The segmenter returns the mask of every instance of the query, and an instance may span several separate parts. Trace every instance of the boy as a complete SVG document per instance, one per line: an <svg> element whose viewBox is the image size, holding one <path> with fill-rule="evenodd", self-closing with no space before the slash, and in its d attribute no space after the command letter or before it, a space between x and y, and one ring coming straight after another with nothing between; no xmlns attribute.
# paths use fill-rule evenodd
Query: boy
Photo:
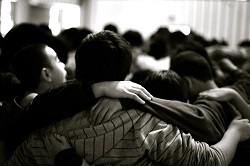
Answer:
<svg viewBox="0 0 250 166"><path fill-rule="evenodd" d="M54 86L58 86L66 81L66 74L65 65L58 59L57 55L53 49L44 44L35 44L24 47L14 56L14 58L12 65L14 72L18 79L21 83L25 90L25 95L15 97L12 102L7 102L3 104L1 112L1 132L7 145L8 149L7 157L11 155L16 148L22 141L26 133L26 130L20 130L18 122L19 118L25 116L26 112L25 107L29 105L38 94L41 94L50 88Z"/></svg>
<svg viewBox="0 0 250 166"><path fill-rule="evenodd" d="M44 135L55 132L66 136L78 154L85 158L88 162L96 164L119 164L150 165L158 163L168 165L184 165L207 164L213 165L228 164L232 158L238 142L249 138L249 123L245 120L237 120L232 122L222 140L217 144L210 147L206 143L195 142L189 134L185 134L177 128L164 122L150 114L134 109L130 109L126 111L119 111L107 122L97 126L91 126L89 120L89 111L83 111L70 118L61 121L45 129L36 132L20 146L16 153L8 163L15 161L15 164L25 165L43 165L41 164L53 165L53 160L45 148L44 139ZM108 31L104 31L99 33L91 35L84 39L76 54L76 77L79 79L87 78L90 82L107 81L124 79L129 72L130 65L127 62L131 63L131 52L126 41L117 34ZM31 153L27 159L23 157ZM149 107L151 102L147 102ZM230 136L235 134L235 138ZM100 71L103 75L99 75Z"/></svg>

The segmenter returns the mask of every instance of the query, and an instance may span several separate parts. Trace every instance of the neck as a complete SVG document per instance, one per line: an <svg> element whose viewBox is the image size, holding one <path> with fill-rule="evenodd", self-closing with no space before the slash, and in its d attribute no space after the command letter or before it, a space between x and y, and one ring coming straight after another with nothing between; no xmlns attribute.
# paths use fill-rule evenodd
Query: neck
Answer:
<svg viewBox="0 0 250 166"><path fill-rule="evenodd" d="M214 81L212 80L210 80L206 82L206 85L207 89L206 90L218 88L218 87Z"/></svg>

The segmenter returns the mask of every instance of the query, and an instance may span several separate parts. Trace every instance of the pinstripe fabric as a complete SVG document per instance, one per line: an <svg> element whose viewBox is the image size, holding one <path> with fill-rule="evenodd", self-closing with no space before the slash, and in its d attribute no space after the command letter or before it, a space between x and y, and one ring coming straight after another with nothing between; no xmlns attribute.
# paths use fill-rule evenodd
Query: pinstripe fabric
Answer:
<svg viewBox="0 0 250 166"><path fill-rule="evenodd" d="M85 158L87 162L97 165L107 164L118 165L156 165L157 162L166 165L181 165L185 166L190 165L192 166L199 165L203 166L208 165L214 166L219 165L225 165L225 160L221 151L212 147L210 147L204 143L194 141L190 135L184 133L177 128L154 117L150 114L141 112L132 108L131 110L118 112L110 121L97 126L90 126L88 118L88 111L84 111L76 115L72 118L65 119L56 124L54 124L44 130L40 130L32 134L31 137L22 144L7 165L15 166L16 165L20 166L25 165L37 165L42 166L53 165L53 160L49 155L45 147L43 139L47 132L57 132L60 134L66 135L71 144L76 150L79 155Z"/></svg>

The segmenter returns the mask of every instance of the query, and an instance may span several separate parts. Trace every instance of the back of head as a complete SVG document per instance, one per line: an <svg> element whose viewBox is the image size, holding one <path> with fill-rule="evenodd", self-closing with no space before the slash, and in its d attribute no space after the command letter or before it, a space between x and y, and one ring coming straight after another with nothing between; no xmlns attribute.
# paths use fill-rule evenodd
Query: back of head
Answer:
<svg viewBox="0 0 250 166"><path fill-rule="evenodd" d="M185 87L181 78L177 73L171 70L161 70L163 71L156 72L152 72L145 80L143 84L143 85L153 96L164 99L171 100L177 100L185 102L187 102L187 95L185 91Z"/></svg>
<svg viewBox="0 0 250 166"><path fill-rule="evenodd" d="M119 33L118 30L117 26L115 24L109 23L110 24L106 24L103 29L103 30L107 30L117 33Z"/></svg>
<svg viewBox="0 0 250 166"><path fill-rule="evenodd" d="M148 54L152 56L156 59L159 59L164 57L168 55L169 53L169 37L170 33L168 29L169 28L164 27L160 27L150 38L149 43Z"/></svg>
<svg viewBox="0 0 250 166"><path fill-rule="evenodd" d="M216 76L215 70L214 70L211 58L209 57L208 52L207 52L205 47L198 42L195 41L191 39L189 39L180 44L178 44L172 55L172 57L184 51L191 51L195 52L204 57L207 61L209 65L213 76Z"/></svg>
<svg viewBox="0 0 250 166"><path fill-rule="evenodd" d="M101 31L101 32L88 35L82 42L76 53L75 57L76 67L76 79L86 79L93 83L104 81L120 81L124 80L129 73L132 60L132 56L131 49L128 42L124 38L118 34L114 32L110 31Z"/></svg>
<svg viewBox="0 0 250 166"><path fill-rule="evenodd" d="M143 39L141 34L137 31L131 30L126 31L123 35L122 34L123 38L124 38L130 43L132 47L141 47L143 44Z"/></svg>
<svg viewBox="0 0 250 166"><path fill-rule="evenodd" d="M192 51L184 51L176 55L171 58L170 69L174 71L180 75L181 77L185 76L189 76L201 81L205 82L213 79L211 71L210 66L205 58L197 53Z"/></svg>
<svg viewBox="0 0 250 166"><path fill-rule="evenodd" d="M46 45L42 44L32 44L34 45L30 45L23 48L14 56L12 65L14 73L20 81L22 85L27 89L25 90L35 90L38 86L40 82L40 78L42 69L45 67L49 67L50 65L50 60L47 56L45 51Z"/></svg>
<svg viewBox="0 0 250 166"><path fill-rule="evenodd" d="M81 41L89 34L93 33L92 31L86 28L71 28L61 31L60 33L57 37L64 43L66 47L69 52L71 51L75 51L80 45Z"/></svg>

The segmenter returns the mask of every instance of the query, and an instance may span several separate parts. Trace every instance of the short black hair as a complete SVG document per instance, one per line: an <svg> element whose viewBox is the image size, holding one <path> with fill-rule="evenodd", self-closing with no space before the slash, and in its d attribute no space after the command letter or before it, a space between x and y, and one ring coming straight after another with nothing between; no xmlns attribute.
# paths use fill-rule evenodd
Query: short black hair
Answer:
<svg viewBox="0 0 250 166"><path fill-rule="evenodd" d="M93 83L104 81L120 81L124 80L130 71L130 67L132 62L132 54L130 46L128 42L120 35L111 31L105 30L100 32L91 34L86 37L82 42L76 53L75 57L76 67L76 79L86 79Z"/></svg>
<svg viewBox="0 0 250 166"><path fill-rule="evenodd" d="M186 76L190 76L195 78L199 80L204 82L210 80L214 79L213 78L210 66L205 58L201 55L193 51L184 51L178 54L177 54L171 58L170 66L170 70L172 70L179 74L181 77Z"/></svg>
<svg viewBox="0 0 250 166"><path fill-rule="evenodd" d="M42 44L33 44L25 47L18 51L16 55L14 56L12 64L14 73L20 81L22 85L27 89L25 90L32 90L36 89L39 85L41 72L44 67L50 67L51 65L50 60L47 56L45 51L45 47L48 45Z"/></svg>
<svg viewBox="0 0 250 166"><path fill-rule="evenodd" d="M163 70L161 71L156 71L149 74L145 80L143 84L143 85L153 96L164 99L171 100L176 100L184 102L187 102L187 95L186 90L181 77L175 72L171 70Z"/></svg>

